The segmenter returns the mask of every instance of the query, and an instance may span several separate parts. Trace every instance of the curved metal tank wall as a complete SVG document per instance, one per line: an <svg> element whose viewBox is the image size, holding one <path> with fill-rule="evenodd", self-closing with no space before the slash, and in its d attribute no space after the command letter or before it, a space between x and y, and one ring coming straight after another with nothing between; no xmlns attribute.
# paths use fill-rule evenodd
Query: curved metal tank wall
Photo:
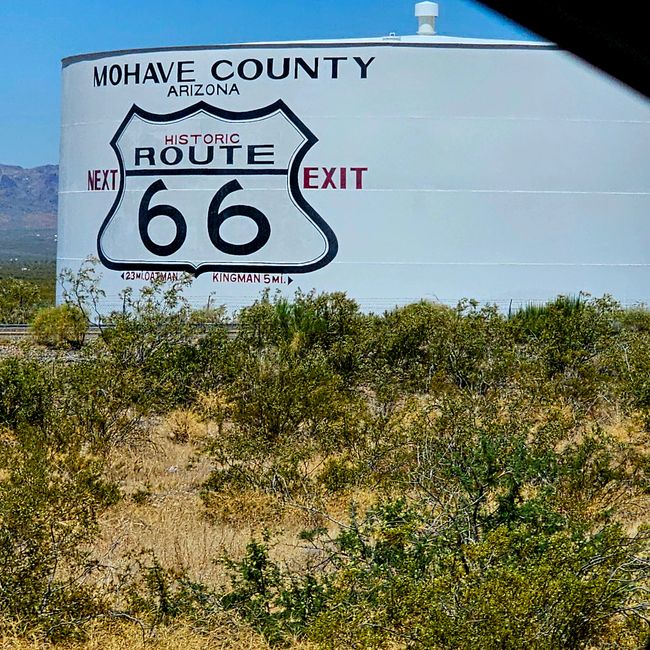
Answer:
<svg viewBox="0 0 650 650"><path fill-rule="evenodd" d="M369 311L425 298L453 303L465 296L506 306L586 291L598 296L608 292L625 303L650 302L650 104L644 99L552 45L411 37L362 42L321 42L184 48L92 54L64 60L60 186L58 269L77 269L88 255L100 258L105 311L121 307L120 292L127 287L139 288L158 276L169 282L186 270L197 276L187 294L194 305L226 303L233 310L254 300L265 287L292 295L294 290L345 291Z"/></svg>

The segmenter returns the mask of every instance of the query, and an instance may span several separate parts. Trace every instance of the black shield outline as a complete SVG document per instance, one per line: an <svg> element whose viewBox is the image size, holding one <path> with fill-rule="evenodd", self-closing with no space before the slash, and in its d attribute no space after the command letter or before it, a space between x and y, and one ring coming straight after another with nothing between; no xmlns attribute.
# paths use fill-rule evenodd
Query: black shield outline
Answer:
<svg viewBox="0 0 650 650"><path fill-rule="evenodd" d="M205 272L240 272L273 273L309 273L324 267L336 257L338 250L338 241L334 232L327 223L305 199L299 187L299 171L303 160L309 150L319 141L311 131L282 100L278 100L264 107L248 111L232 111L214 106L202 101L180 110L165 114L151 113L133 104L109 144L117 157L120 175L118 193L98 232L97 239L97 251L100 260L105 267L114 270L136 270L185 271L197 277ZM279 111L302 133L306 140L299 148L288 169L289 189L291 196L298 206L326 238L327 250L324 256L315 262L301 266L293 265L267 265L208 263L200 264L196 267L190 264L180 263L114 262L105 256L101 247L101 238L122 200L126 177L123 160L117 142L135 114L147 121L157 123L174 122L199 112L203 111L214 116L233 121L263 118Z"/></svg>

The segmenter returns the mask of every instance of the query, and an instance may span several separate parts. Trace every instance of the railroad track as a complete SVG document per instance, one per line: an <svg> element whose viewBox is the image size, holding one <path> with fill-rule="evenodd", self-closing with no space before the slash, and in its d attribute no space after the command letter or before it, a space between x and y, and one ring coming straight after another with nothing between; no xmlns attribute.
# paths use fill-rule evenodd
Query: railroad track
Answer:
<svg viewBox="0 0 650 650"><path fill-rule="evenodd" d="M2 339L19 340L32 336L31 327L27 324L0 324L0 342ZM100 335L102 329L97 326L89 326L85 339L93 339ZM230 338L235 338L239 331L239 326L233 322L225 325ZM211 325L198 323L197 329L201 327L207 328Z"/></svg>
<svg viewBox="0 0 650 650"><path fill-rule="evenodd" d="M21 340L32 337L32 333L30 325L26 324L0 324L0 340ZM100 327L92 326L87 330L86 338L89 339L96 338L100 333Z"/></svg>
<svg viewBox="0 0 650 650"><path fill-rule="evenodd" d="M17 338L29 335L30 333L29 326L25 324L0 324L0 338L6 337L7 338Z"/></svg>

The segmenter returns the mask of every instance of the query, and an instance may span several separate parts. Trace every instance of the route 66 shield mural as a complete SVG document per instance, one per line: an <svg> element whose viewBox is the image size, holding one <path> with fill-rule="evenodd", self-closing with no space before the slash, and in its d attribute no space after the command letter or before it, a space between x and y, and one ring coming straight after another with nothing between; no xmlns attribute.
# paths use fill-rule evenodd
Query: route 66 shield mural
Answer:
<svg viewBox="0 0 650 650"><path fill-rule="evenodd" d="M106 267L117 270L140 269L182 270L198 275L207 271L222 271L299 273L312 271L327 265L337 254L337 240L331 228L306 200L298 186L301 160L318 139L281 100L267 106L244 112L230 111L202 102L173 113L155 114L133 105L111 141L119 167L119 192L99 232L97 244L99 257ZM187 178L193 179L189 190Z"/></svg>

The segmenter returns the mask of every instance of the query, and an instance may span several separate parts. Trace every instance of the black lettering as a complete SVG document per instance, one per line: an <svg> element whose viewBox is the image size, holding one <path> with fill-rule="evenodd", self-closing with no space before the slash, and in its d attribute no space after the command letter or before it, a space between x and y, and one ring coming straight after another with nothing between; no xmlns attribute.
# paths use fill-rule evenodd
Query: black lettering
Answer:
<svg viewBox="0 0 650 650"><path fill-rule="evenodd" d="M161 160L164 164L169 165L175 165L179 163L182 159L183 155L182 151L179 147L171 146L165 148L161 150L160 155ZM174 152L174 159L170 161L168 153L170 151Z"/></svg>
<svg viewBox="0 0 650 650"><path fill-rule="evenodd" d="M237 71L240 78L247 80L253 80L258 79L262 75L263 71L263 66L260 60L254 59L244 59L238 66ZM254 66L254 71L252 76L246 76L246 66L251 62Z"/></svg>
<svg viewBox="0 0 650 650"><path fill-rule="evenodd" d="M241 145L223 145L218 148L226 151L226 164L231 165L234 163L234 150L243 148Z"/></svg>
<svg viewBox="0 0 650 650"><path fill-rule="evenodd" d="M100 74L97 67L95 65L93 76L93 84L95 87L100 86L105 86L107 82L107 66L103 66Z"/></svg>
<svg viewBox="0 0 650 650"><path fill-rule="evenodd" d="M179 61L177 64L177 82L193 82L197 80L193 77L187 78L186 75L190 75L194 72L194 68L188 66L193 66L194 61Z"/></svg>
<svg viewBox="0 0 650 650"><path fill-rule="evenodd" d="M214 148L212 145L206 146L206 156L204 160L198 160L196 157L196 145L190 145L189 150L189 161L193 164L200 165L204 165L208 164L212 162L214 158Z"/></svg>
<svg viewBox="0 0 650 650"><path fill-rule="evenodd" d="M309 66L305 60L301 57L296 57L294 67L294 78L298 79L298 68L300 67L310 78L314 79L318 79L318 58L314 58L313 68Z"/></svg>
<svg viewBox="0 0 650 650"><path fill-rule="evenodd" d="M148 81L152 81L157 84L159 81L154 65L151 63L149 63L145 71L142 81L143 84Z"/></svg>
<svg viewBox="0 0 650 650"><path fill-rule="evenodd" d="M247 160L248 164L273 164L274 146L273 144L266 144L262 145L248 145L247 150ZM272 158L269 160L260 160L259 157L270 157Z"/></svg>
<svg viewBox="0 0 650 650"><path fill-rule="evenodd" d="M164 83L167 83L170 79L174 64L170 63L168 68L165 72L165 70L162 63L157 61L156 65L161 78Z"/></svg>
<svg viewBox="0 0 650 650"><path fill-rule="evenodd" d="M367 77L368 68L375 59L375 57L372 57L366 61L365 63L361 57L355 56L354 59L361 69L360 76L361 79L366 79Z"/></svg>
<svg viewBox="0 0 650 650"><path fill-rule="evenodd" d="M154 148L150 147L135 147L135 166L140 166L142 159L146 159L150 165L155 165L155 155Z"/></svg>
<svg viewBox="0 0 650 650"><path fill-rule="evenodd" d="M290 59L286 57L282 59L282 70L281 74L277 75L274 71L274 59L270 58L267 61L267 73L269 78L277 80L287 78L289 74L290 68Z"/></svg>
<svg viewBox="0 0 650 650"><path fill-rule="evenodd" d="M116 65L111 66L109 73L109 79L112 85L117 85L121 82L122 78L122 69L120 65L114 64Z"/></svg>
<svg viewBox="0 0 650 650"><path fill-rule="evenodd" d="M127 86L129 82L129 77L133 77L135 81L135 84L139 84L140 80L140 63L135 63L135 69L132 71L129 70L129 64L125 64L124 69L124 82Z"/></svg>
<svg viewBox="0 0 650 650"><path fill-rule="evenodd" d="M211 73L214 78L218 81L226 81L234 76L234 72L231 71L230 74L223 76L219 74L219 67L223 64L230 67L232 71L232 62L225 60L219 60L214 63L211 68Z"/></svg>
<svg viewBox="0 0 650 650"><path fill-rule="evenodd" d="M340 61L344 61L348 60L348 57L324 57L324 61L331 61L331 79L338 79L339 63Z"/></svg>

